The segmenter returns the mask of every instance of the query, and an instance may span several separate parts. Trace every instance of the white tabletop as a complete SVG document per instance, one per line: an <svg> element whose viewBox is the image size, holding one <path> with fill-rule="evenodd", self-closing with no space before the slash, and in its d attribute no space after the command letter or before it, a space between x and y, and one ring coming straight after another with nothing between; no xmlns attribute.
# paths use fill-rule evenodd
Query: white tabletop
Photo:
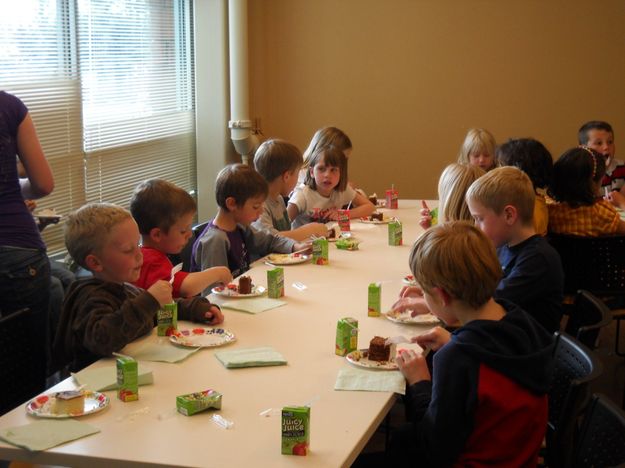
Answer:
<svg viewBox="0 0 625 468"><path fill-rule="evenodd" d="M414 335L428 327L396 324L383 317L367 317L367 289L370 282L382 282L382 309L388 310L397 297L409 270L407 262L410 246L422 229L417 224L421 202L401 200L398 210L383 210L387 215L396 216L403 222L404 246L388 246L386 226L352 222L352 231L362 242L358 251L343 251L330 244L330 265L301 264L284 267L287 305L255 315L224 309L225 319L223 326L236 334L236 341L222 348L202 349L179 364L141 362L139 367L152 369L155 384L140 387L140 401L124 403L117 399L114 392L107 392L112 401L106 410L79 419L101 429L100 433L41 452L33 453L0 442L0 458L51 464L97 467L126 466L315 466L350 466L395 401L394 393L334 391L338 370L351 364L334 353L336 326L338 318L353 317L359 320L359 348L366 348L372 336ZM311 452L305 457L281 455L280 415L259 416L264 409L311 403ZM175 396L212 387L224 395L221 416L234 422L233 428L225 430L210 422L211 411L187 417L175 412ZM227 369L212 355L217 351L270 345L288 360L287 366ZM0 418L0 428L26 424L34 420L21 406ZM258 261L249 272L255 284L266 285L267 265ZM102 359L93 366L114 365L113 359ZM308 288L301 292L291 285L297 280ZM74 384L71 378L56 387L66 389ZM156 340L153 334L141 340Z"/></svg>

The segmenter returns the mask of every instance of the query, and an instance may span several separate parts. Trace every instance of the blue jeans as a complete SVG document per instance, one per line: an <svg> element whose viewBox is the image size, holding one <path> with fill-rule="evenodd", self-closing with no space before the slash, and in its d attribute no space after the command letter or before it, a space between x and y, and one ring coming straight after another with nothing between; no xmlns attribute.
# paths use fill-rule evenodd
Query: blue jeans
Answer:
<svg viewBox="0 0 625 468"><path fill-rule="evenodd" d="M32 336L24 339L31 339L34 346L32 351L39 356L40 368L31 370L41 378L42 391L45 387L48 342L48 313L50 297L50 262L44 250L20 248L5 246L0 246L0 317L9 315L13 312L28 307L32 312L29 327Z"/></svg>

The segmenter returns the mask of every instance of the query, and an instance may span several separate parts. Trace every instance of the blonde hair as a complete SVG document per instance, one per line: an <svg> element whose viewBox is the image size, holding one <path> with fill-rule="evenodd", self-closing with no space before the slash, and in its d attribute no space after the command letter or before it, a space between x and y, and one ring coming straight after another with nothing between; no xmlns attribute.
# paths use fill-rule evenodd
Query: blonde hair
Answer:
<svg viewBox="0 0 625 468"><path fill-rule="evenodd" d="M480 128L473 128L468 130L468 131L458 154L458 163L463 164L470 164L469 156L477 154L487 154L493 157L493 161L496 167L497 163L495 150L496 148L496 144L494 136L487 130Z"/></svg>
<svg viewBox="0 0 625 468"><path fill-rule="evenodd" d="M417 239L410 253L409 264L415 279L427 294L437 287L441 288L455 299L462 301L476 309L485 304L493 295L502 275L501 267L493 244L480 229L465 221L453 221L435 226L427 230Z"/></svg>
<svg viewBox="0 0 625 468"><path fill-rule="evenodd" d="M485 173L481 168L477 166L452 163L446 167L440 177L438 185L439 205L439 216L441 220L445 222L449 221L472 220L471 214L466 202L465 196L468 189L471 184Z"/></svg>
<svg viewBox="0 0 625 468"><path fill-rule="evenodd" d="M109 234L113 227L128 219L132 219L131 213L120 206L108 203L91 203L83 206L68 216L64 229L65 244L70 255L79 266L88 269L84 259L93 252L99 252L103 248Z"/></svg>
<svg viewBox="0 0 625 468"><path fill-rule="evenodd" d="M502 213L506 205L515 206L522 224L530 226L533 222L533 217L536 195L531 181L526 173L516 167L506 166L494 169L481 177L472 184L467 191L466 198L476 201L485 207L492 210L498 215Z"/></svg>
<svg viewBox="0 0 625 468"><path fill-rule="evenodd" d="M315 133L308 147L303 154L303 168L308 168L311 164L311 157L317 150L330 145L343 152L352 148L352 143L348 136L341 130L335 127L324 127Z"/></svg>

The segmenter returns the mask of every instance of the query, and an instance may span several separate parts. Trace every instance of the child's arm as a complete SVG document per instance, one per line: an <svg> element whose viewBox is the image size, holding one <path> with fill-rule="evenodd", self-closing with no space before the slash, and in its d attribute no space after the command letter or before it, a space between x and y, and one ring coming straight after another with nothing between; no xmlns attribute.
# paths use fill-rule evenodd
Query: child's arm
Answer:
<svg viewBox="0 0 625 468"><path fill-rule="evenodd" d="M309 238L314 235L319 237L328 235L328 229L325 224L319 223L310 223L289 231L282 231L278 233L282 236L287 237L297 241L303 241Z"/></svg>
<svg viewBox="0 0 625 468"><path fill-rule="evenodd" d="M291 222L299 215L300 211L297 205L294 203L289 202L287 207L287 211L289 218Z"/></svg>
<svg viewBox="0 0 625 468"><path fill-rule="evenodd" d="M352 201L352 205L356 208L350 208L349 214L351 219L355 219L368 216L375 211L375 206L365 197L360 193L356 192L356 194Z"/></svg>
<svg viewBox="0 0 625 468"><path fill-rule="evenodd" d="M214 325L222 323L224 319L223 315L219 307L209 302L206 298L197 296L196 297L181 299L178 302L178 312L180 320L191 320L195 322L207 323L211 325Z"/></svg>
<svg viewBox="0 0 625 468"><path fill-rule="evenodd" d="M213 267L197 272L187 274L180 287L180 295L183 297L189 297L194 296L200 293L209 286L215 283L228 283L232 281L232 275L228 267L221 266Z"/></svg>

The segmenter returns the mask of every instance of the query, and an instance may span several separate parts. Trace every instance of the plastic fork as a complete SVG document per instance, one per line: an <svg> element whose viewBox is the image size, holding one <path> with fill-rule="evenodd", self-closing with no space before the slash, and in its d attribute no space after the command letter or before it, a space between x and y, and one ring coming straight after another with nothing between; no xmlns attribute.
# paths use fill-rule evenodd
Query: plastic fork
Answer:
<svg viewBox="0 0 625 468"><path fill-rule="evenodd" d="M173 284L175 274L182 270L183 264L184 263L179 263L172 268L169 283L172 284Z"/></svg>

